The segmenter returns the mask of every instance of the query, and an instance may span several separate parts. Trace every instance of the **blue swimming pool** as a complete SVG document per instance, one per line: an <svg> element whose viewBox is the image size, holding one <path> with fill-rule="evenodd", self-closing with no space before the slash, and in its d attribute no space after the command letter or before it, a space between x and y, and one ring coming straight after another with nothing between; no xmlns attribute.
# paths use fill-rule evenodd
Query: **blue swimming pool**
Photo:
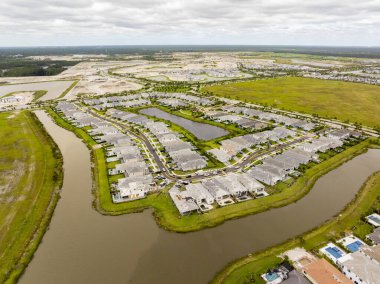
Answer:
<svg viewBox="0 0 380 284"><path fill-rule="evenodd" d="M276 272L272 272L274 273L269 273L265 274L264 278L269 282L273 281L280 277Z"/></svg>
<svg viewBox="0 0 380 284"><path fill-rule="evenodd" d="M359 250L359 249L363 244L363 243L359 241L356 241L347 245L346 246L347 249L351 252L355 252Z"/></svg>
<svg viewBox="0 0 380 284"><path fill-rule="evenodd" d="M343 256L343 254L341 250L340 250L336 247L329 247L325 249L327 250L326 251L334 257L334 258L338 259Z"/></svg>

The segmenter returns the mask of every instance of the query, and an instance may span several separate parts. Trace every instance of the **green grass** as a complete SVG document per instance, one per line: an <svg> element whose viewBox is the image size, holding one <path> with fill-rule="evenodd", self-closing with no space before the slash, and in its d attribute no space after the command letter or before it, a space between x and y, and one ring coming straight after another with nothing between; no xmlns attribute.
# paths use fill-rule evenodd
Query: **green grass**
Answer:
<svg viewBox="0 0 380 284"><path fill-rule="evenodd" d="M311 114L316 114L322 117L331 118L336 118L342 121L347 121L354 122L373 127L380 127L380 87L366 84L354 83L338 81L291 77L278 78L210 86L205 87L201 90L211 92L216 95L264 105L268 105L279 108Z"/></svg>
<svg viewBox="0 0 380 284"><path fill-rule="evenodd" d="M59 149L45 131L36 116L28 111L10 113L6 112L0 113L0 187L4 189L0 194L0 283L15 283L31 259L41 240L44 233L48 226L56 204L59 198L59 190L61 186L63 177L62 172L62 159Z"/></svg>
<svg viewBox="0 0 380 284"><path fill-rule="evenodd" d="M228 220L245 216L249 214L254 214L271 209L287 205L298 200L308 193L318 178L352 158L366 151L371 142L370 140L366 140L309 169L290 186L285 186L275 194L269 196L264 198L256 199L220 208L215 209L205 214L193 214L189 216L180 216L180 215L166 192L150 194L147 198L140 200L118 204L114 204L112 201L107 173L107 166L103 148L93 149L94 142L90 136L83 130L72 126L66 122L50 109L49 111L56 122L63 127L72 131L86 143L92 151L92 158L94 165L93 174L95 181L94 195L95 195L94 207L103 214L112 215L118 215L127 213L138 212L148 208L153 208L156 221L162 227L170 231L183 232L195 231L209 227L214 227Z"/></svg>
<svg viewBox="0 0 380 284"><path fill-rule="evenodd" d="M377 172L368 178L366 182L362 187L354 200L348 204L339 216L326 222L319 227L298 237L288 241L282 244L254 254L242 258L232 263L221 271L214 279L212 283L226 283L248 283L251 278L255 279L257 283L266 283L260 278L260 274L264 273L269 269L281 262L281 259L277 256L288 250L298 246L302 246L308 250L312 250L331 240L331 239L340 237L342 233L346 232L357 225L368 212L369 208L375 203L379 203L378 198L380 194L380 172Z"/></svg>

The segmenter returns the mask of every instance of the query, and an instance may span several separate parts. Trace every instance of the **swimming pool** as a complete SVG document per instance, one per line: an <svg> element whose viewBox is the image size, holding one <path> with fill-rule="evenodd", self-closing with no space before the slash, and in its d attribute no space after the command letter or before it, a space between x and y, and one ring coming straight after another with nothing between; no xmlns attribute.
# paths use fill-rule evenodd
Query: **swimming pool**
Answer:
<svg viewBox="0 0 380 284"><path fill-rule="evenodd" d="M343 256L343 252L336 247L330 247L326 248L326 251L336 259L338 259Z"/></svg>
<svg viewBox="0 0 380 284"><path fill-rule="evenodd" d="M359 250L359 249L363 244L363 243L359 241L356 241L347 245L346 246L347 249L351 252L355 252Z"/></svg>
<svg viewBox="0 0 380 284"><path fill-rule="evenodd" d="M268 273L264 275L264 277L267 282L271 282L281 277L277 274L279 273L273 272L272 273Z"/></svg>

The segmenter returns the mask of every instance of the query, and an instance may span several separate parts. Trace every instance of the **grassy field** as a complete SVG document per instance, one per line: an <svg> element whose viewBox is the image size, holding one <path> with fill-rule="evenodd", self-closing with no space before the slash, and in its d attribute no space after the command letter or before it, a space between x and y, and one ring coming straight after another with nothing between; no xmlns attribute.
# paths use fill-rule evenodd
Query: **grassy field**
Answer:
<svg viewBox="0 0 380 284"><path fill-rule="evenodd" d="M288 250L298 246L302 246L308 250L312 250L331 240L331 239L340 237L342 233L346 232L357 225L365 215L372 212L374 207L378 208L380 204L379 198L380 194L380 172L377 172L368 178L368 179L352 202L346 206L339 216L325 223L319 227L301 236L269 249L240 259L232 263L219 273L212 282L213 284L228 283L249 283L253 278L256 283L266 283L260 278L260 274L264 273L269 269L282 262L278 255Z"/></svg>
<svg viewBox="0 0 380 284"><path fill-rule="evenodd" d="M24 111L17 113L0 113L0 120L0 205L0 283L6 282L11 283L15 282L29 262L45 231L48 226L56 204L59 198L59 191L62 181L62 158L58 148L43 129L39 121L32 113Z"/></svg>
<svg viewBox="0 0 380 284"><path fill-rule="evenodd" d="M168 230L182 233L200 230L205 228L217 226L228 220L262 212L274 208L281 207L296 201L308 193L318 178L339 166L350 159L366 151L370 144L370 140L366 140L305 171L304 175L297 179L291 186L282 188L278 194L274 194L264 198L256 199L216 209L202 215L194 214L187 216L180 216L169 196L165 191L148 195L145 199L118 204L112 202L106 169L107 167L105 159L104 150L100 148L94 148L95 143L89 135L81 129L72 126L66 122L51 110L49 112L60 126L72 131L86 143L92 151L92 157L94 165L94 171L93 173L96 186L94 188L94 194L96 198L94 202L94 207L103 214L112 215L117 215L135 212L139 212L149 208L153 208L156 221L162 227Z"/></svg>
<svg viewBox="0 0 380 284"><path fill-rule="evenodd" d="M356 122L365 125L373 127L380 127L380 87L371 85L338 81L291 77L280 78L237 83L209 86L204 87L202 90L211 92L217 95L254 103L271 106L288 110L302 112L310 114L317 114L322 117L331 118L336 118L342 121Z"/></svg>

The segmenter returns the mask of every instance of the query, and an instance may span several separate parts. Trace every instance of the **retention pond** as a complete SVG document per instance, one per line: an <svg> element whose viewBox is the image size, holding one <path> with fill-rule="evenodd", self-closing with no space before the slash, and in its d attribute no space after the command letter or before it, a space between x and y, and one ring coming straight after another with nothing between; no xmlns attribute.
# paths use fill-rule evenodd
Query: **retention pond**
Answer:
<svg viewBox="0 0 380 284"><path fill-rule="evenodd" d="M222 128L208 124L204 123L197 122L174 115L161 110L157 108L147 108L140 111L140 113L148 115L167 120L184 128L190 132L199 139L204 140L209 140L221 137L230 133Z"/></svg>
<svg viewBox="0 0 380 284"><path fill-rule="evenodd" d="M151 210L136 214L120 216L103 216L92 208L93 197L91 193L92 186L90 153L83 143L70 132L59 127L43 112L36 113L60 148L64 158L64 181L61 198L58 204L49 229L46 233L40 246L20 282L30 284L63 283L206 283L228 262L252 252L277 244L317 226L339 212L355 195L368 176L380 169L380 150L371 150L353 159L319 179L309 194L296 203L266 212L227 222L215 228L187 234L180 234L168 232L158 227L151 215Z"/></svg>

